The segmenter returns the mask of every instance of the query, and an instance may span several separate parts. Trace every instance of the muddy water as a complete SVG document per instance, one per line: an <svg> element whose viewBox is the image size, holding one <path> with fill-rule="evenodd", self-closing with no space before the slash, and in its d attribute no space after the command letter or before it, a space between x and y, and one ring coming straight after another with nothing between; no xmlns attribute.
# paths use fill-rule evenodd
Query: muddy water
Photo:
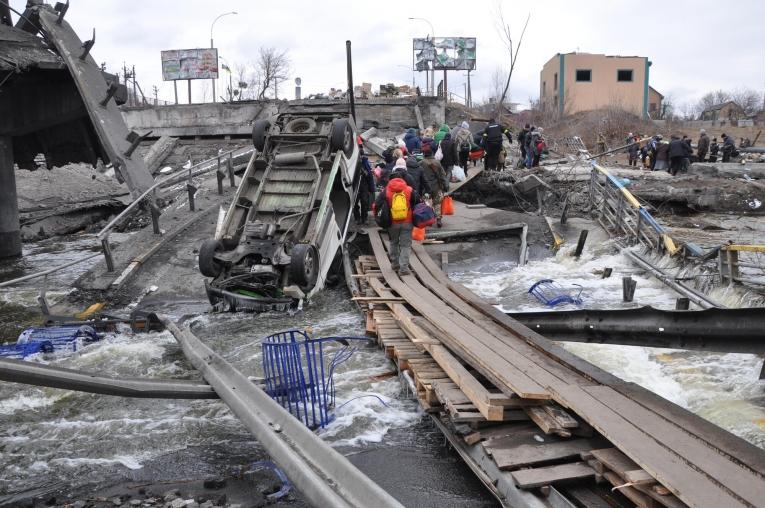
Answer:
<svg viewBox="0 0 765 508"><path fill-rule="evenodd" d="M227 407L219 401L150 400L117 398L0 382L0 505L14 506L14 496L27 497L73 492L80 495L130 481L189 480L234 474L253 461L265 458L263 451ZM336 372L337 401L331 424L317 432L345 454L364 471L407 505L438 506L495 506L495 502L454 453L448 450L432 423L402 389L389 360L372 344L359 342L359 349ZM320 294L304 311L288 318L281 314L201 314L210 305L184 298L166 303L160 310L177 319L185 315L194 332L247 376L263 377L261 338L286 328L311 329L314 336L364 336L364 322L344 289L331 289ZM190 379L199 379L169 332L132 335L127 330L107 336L103 341L66 356L38 358L34 361L115 376ZM25 258L0 265L0 280L34 272L90 254L93 238L79 237L66 240L29 245ZM31 320L39 319L34 310L39 283L32 282L2 293L8 327L2 339L9 340ZM87 266L76 266L46 282L51 298L63 297L72 282ZM125 315L135 304L113 312Z"/></svg>
<svg viewBox="0 0 765 508"><path fill-rule="evenodd" d="M688 409L760 447L765 448L765 401L764 382L758 379L763 360L759 355L711 353L640 347L575 343L561 343L564 347L609 372L628 381L634 382ZM549 310L526 292L535 281L547 278L557 280L567 289L574 292L580 291L586 307L609 309L648 305L664 309L673 309L677 295L655 279L639 272L623 254L613 254L613 245L609 243L586 250L579 262L570 256L570 250L564 250L555 257L531 262L520 268L511 263L474 264L461 271L455 271L449 275L487 298L499 301L504 309L515 311ZM743 306L753 301L741 293L723 289L714 294L723 304ZM631 275L637 282L634 303L622 303L621 276ZM612 278L601 279L601 269L612 266Z"/></svg>

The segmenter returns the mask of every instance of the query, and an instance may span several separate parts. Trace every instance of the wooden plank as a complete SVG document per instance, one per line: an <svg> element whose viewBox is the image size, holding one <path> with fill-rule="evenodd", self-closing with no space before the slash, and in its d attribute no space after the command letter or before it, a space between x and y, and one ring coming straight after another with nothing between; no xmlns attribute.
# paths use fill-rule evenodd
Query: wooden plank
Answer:
<svg viewBox="0 0 765 508"><path fill-rule="evenodd" d="M719 452L712 449L671 422L658 418L652 412L608 387L588 387L585 391L618 414L628 415L629 420L644 432L681 456L687 461L748 502L755 506L765 500L765 481L760 477L746 468L726 460L720 460Z"/></svg>
<svg viewBox="0 0 765 508"><path fill-rule="evenodd" d="M635 504L639 508L655 508L656 504L654 500L630 486L621 486L625 484L619 476L612 472L606 472L602 475L615 487L622 487L617 489L622 494Z"/></svg>
<svg viewBox="0 0 765 508"><path fill-rule="evenodd" d="M640 485L650 485L656 483L656 480L645 471L641 469L637 469L635 470L625 471L622 476L626 482L633 484Z"/></svg>
<svg viewBox="0 0 765 508"><path fill-rule="evenodd" d="M634 488L655 501L655 506L663 506L669 508L687 508L687 505L679 500L674 495L661 495L655 491L649 486L638 484L634 486Z"/></svg>
<svg viewBox="0 0 765 508"><path fill-rule="evenodd" d="M551 461L578 458L580 453L588 450L593 447L587 439L574 439L565 441L549 443L539 443L532 445L522 445L511 448L492 448L491 453L494 461L499 469L504 470L517 469L523 467L536 465Z"/></svg>
<svg viewBox="0 0 765 508"><path fill-rule="evenodd" d="M633 461L616 448L608 448L604 449L597 449L591 451L593 457L617 474L623 478L624 478L627 471L639 470L641 468Z"/></svg>
<svg viewBox="0 0 765 508"><path fill-rule="evenodd" d="M370 241L381 266L381 270L390 286L420 313L437 319L436 327L446 334L455 333L460 335L464 350L471 351L475 362L483 365L485 370L483 374L494 378L493 382L500 388L506 387L522 397L548 399L550 394L514 363L510 363L507 358L499 356L473 338L473 334L486 335L483 330L459 316L431 293L420 293L409 286L420 287L413 276L405 276L406 282L398 277L392 270L379 235L377 232L369 234ZM531 371L539 369L517 358L513 358L514 362L521 363ZM500 378L502 382L496 382Z"/></svg>
<svg viewBox="0 0 765 508"><path fill-rule="evenodd" d="M576 407L579 415L630 458L691 507L741 507L746 506L718 485L710 481L709 477L687 464L681 457L662 446L628 420L632 416L619 414L610 409L579 386L556 387L554 395L556 400L566 407Z"/></svg>
<svg viewBox="0 0 765 508"><path fill-rule="evenodd" d="M492 404L488 389L481 384L476 378L469 373L445 347L438 345L432 345L428 348L431 355L455 383L473 403L485 418L490 421L501 421L503 418L504 408L500 405Z"/></svg>
<svg viewBox="0 0 765 508"><path fill-rule="evenodd" d="M569 431L559 426L558 421L547 413L542 406L534 406L532 407L524 408L525 411L534 423L536 423L545 434L555 434L566 437L572 435Z"/></svg>
<svg viewBox="0 0 765 508"><path fill-rule="evenodd" d="M570 415L563 409L557 406L549 405L539 406L557 422L560 427L568 429L573 428L577 428L579 425L578 421Z"/></svg>
<svg viewBox="0 0 765 508"><path fill-rule="evenodd" d="M583 462L576 463L553 466L543 468L528 469L511 472L514 481L517 486L522 489L529 489L543 486L565 481L578 480L584 480L593 478L595 473L593 469Z"/></svg>
<svg viewBox="0 0 765 508"><path fill-rule="evenodd" d="M471 446L477 444L481 439L481 435L480 431L476 431L466 435L463 438L464 442L469 446Z"/></svg>

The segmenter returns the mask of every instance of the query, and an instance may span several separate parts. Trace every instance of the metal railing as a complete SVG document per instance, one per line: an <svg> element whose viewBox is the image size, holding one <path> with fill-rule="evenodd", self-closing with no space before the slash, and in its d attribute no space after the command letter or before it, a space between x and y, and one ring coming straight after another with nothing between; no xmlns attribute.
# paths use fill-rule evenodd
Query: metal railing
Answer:
<svg viewBox="0 0 765 508"><path fill-rule="evenodd" d="M589 193L591 210L599 209L601 225L607 230L611 231L616 235L624 235L628 237L630 243L635 244L639 243L645 245L654 250L664 250L672 256L680 250L666 231L625 187L621 179L610 174L608 170L593 162Z"/></svg>
<svg viewBox="0 0 765 508"><path fill-rule="evenodd" d="M159 221L161 212L156 203L156 189L167 187L181 183L185 180L189 198L189 207L190 211L195 211L195 194L198 189L193 183L194 178L207 173L215 168L218 187L218 195L223 194L223 182L228 175L231 188L236 187L233 162L234 154L238 152L237 157L253 153L255 149L251 147L237 149L222 153L215 157L198 163L189 167L186 171L177 173L158 181L132 202L96 235L100 242L108 271L113 272L115 268L111 247L109 243L109 236L111 231L148 199L149 209L151 215L154 234L159 236L161 232ZM225 173L222 169L225 164Z"/></svg>

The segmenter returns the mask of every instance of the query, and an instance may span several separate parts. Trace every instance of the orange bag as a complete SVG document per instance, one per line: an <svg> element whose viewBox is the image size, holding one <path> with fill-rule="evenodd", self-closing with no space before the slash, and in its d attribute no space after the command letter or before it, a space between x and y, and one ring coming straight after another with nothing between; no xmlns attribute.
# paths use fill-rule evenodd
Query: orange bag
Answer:
<svg viewBox="0 0 765 508"><path fill-rule="evenodd" d="M414 227L412 231L412 239L415 241L422 241L426 238L425 237L426 228L424 228Z"/></svg>
<svg viewBox="0 0 765 508"><path fill-rule="evenodd" d="M453 200L451 196L446 196L442 198L441 206L441 210L443 215L454 215L454 207Z"/></svg>

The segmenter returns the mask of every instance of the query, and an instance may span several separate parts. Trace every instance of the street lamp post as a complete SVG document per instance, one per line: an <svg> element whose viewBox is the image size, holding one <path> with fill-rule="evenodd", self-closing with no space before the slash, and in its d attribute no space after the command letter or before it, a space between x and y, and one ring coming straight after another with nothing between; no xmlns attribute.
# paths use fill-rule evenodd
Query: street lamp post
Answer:
<svg viewBox="0 0 765 508"><path fill-rule="evenodd" d="M424 18L418 17L409 17L408 20L418 20L426 22L430 26L431 32L431 38L433 43L434 53L435 51L435 38L434 29L432 23L428 20ZM431 69L430 90L431 95L435 95L435 59L433 62L433 68Z"/></svg>
<svg viewBox="0 0 765 508"><path fill-rule="evenodd" d="M230 11L232 12L227 12L219 15L215 18L211 25L210 32L210 48L214 49L213 33L213 29L216 22L222 17L229 15L234 15L239 14L235 11ZM212 92L213 102L216 102L216 80L211 78L212 84ZM219 63L216 60L216 69Z"/></svg>

